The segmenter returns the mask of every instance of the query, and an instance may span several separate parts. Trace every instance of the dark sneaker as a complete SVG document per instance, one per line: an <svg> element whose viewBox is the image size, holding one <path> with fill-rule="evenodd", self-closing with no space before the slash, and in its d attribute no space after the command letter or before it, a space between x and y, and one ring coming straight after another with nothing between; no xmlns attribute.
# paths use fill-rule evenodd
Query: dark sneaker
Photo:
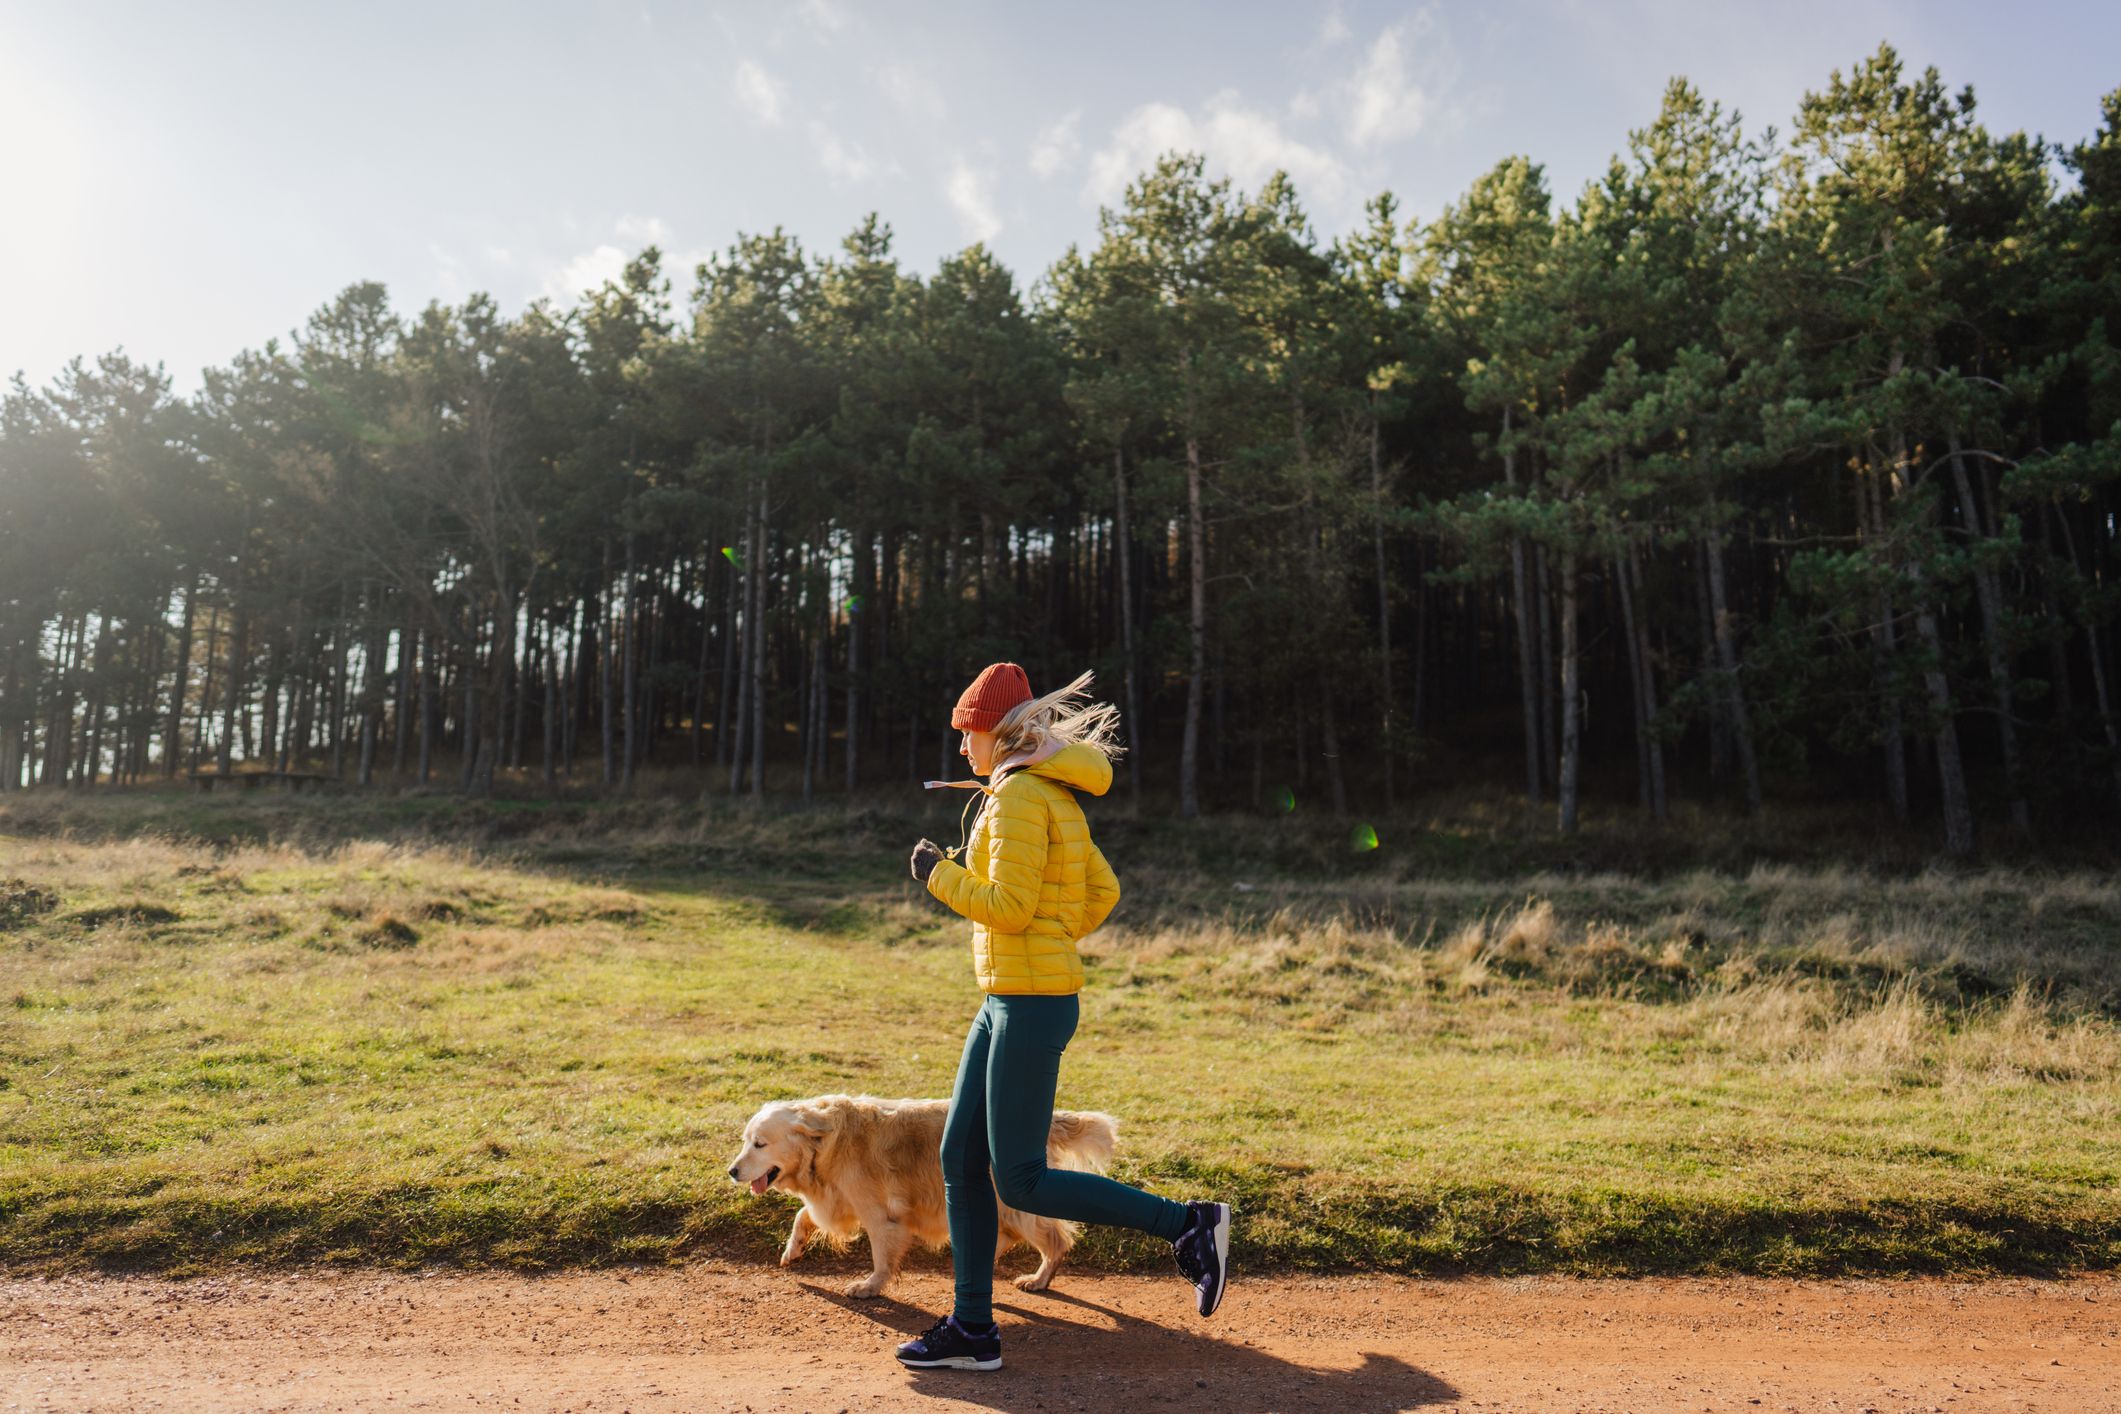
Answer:
<svg viewBox="0 0 2121 1414"><path fill-rule="evenodd" d="M1195 1285L1200 1316L1211 1316L1221 1304L1228 1280L1228 1251L1231 1209L1227 1203L1192 1200L1187 1205L1192 1213L1192 1223L1172 1245L1178 1269Z"/></svg>
<svg viewBox="0 0 2121 1414"><path fill-rule="evenodd" d="M1002 1364L998 1324L979 1334L967 1332L952 1315L942 1318L918 1338L898 1345L896 1354L899 1361L911 1368L948 1368L984 1371L998 1369Z"/></svg>

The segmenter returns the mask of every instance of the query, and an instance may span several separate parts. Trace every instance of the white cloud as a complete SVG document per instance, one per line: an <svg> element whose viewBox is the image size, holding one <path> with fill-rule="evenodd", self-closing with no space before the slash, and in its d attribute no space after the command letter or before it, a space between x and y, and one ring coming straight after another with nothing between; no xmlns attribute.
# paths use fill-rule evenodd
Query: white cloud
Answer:
<svg viewBox="0 0 2121 1414"><path fill-rule="evenodd" d="M1429 38L1435 26L1427 10L1409 23L1386 28L1368 48L1363 63L1343 91L1346 137L1359 148L1410 138L1418 134L1429 120L1432 104L1429 93L1408 77L1406 49Z"/></svg>
<svg viewBox="0 0 2121 1414"><path fill-rule="evenodd" d="M1299 120L1309 120L1317 118L1321 110L1317 96L1309 90L1300 90L1289 100L1288 109L1291 118Z"/></svg>
<svg viewBox="0 0 2121 1414"><path fill-rule="evenodd" d="M943 92L932 79L916 70L902 64L888 64L877 70L878 84L888 99L904 111L937 120L947 115L947 104Z"/></svg>
<svg viewBox="0 0 2121 1414"><path fill-rule="evenodd" d="M1328 14L1322 23L1315 44L1321 48L1329 47L1346 41L1352 38L1352 33L1337 4Z"/></svg>
<svg viewBox="0 0 2121 1414"><path fill-rule="evenodd" d="M622 216L615 224L614 231L617 236L640 245L652 244L667 247L673 234L667 224L655 216L641 216L628 214Z"/></svg>
<svg viewBox="0 0 2121 1414"><path fill-rule="evenodd" d="M991 171L975 170L961 158L954 162L944 188L946 197L968 239L974 242L990 242L1001 230L1003 224L995 209L992 189L993 177Z"/></svg>
<svg viewBox="0 0 2121 1414"><path fill-rule="evenodd" d="M501 246L486 246L483 253L487 261L497 265L506 266L513 263L514 255L510 248Z"/></svg>
<svg viewBox="0 0 2121 1414"><path fill-rule="evenodd" d="M895 165L881 166L867 155L859 146L843 143L835 133L821 121L813 121L810 125L811 140L819 162L828 174L838 180L856 182L864 181L885 171L896 170Z"/></svg>
<svg viewBox="0 0 2121 1414"><path fill-rule="evenodd" d="M847 18L846 11L834 0L803 0L799 7L799 13L805 25L821 39L826 39L844 28Z"/></svg>
<svg viewBox="0 0 2121 1414"><path fill-rule="evenodd" d="M1211 98L1198 118L1171 104L1151 103L1136 109L1113 130L1109 143L1093 155L1084 191L1085 199L1107 205L1122 199L1126 185L1168 151L1202 152L1212 172L1229 175L1242 188L1253 191L1277 170L1288 172L1306 198L1330 206L1338 202L1348 185L1348 170L1335 154L1290 138L1270 115L1239 105L1235 95L1227 92Z"/></svg>
<svg viewBox="0 0 2121 1414"><path fill-rule="evenodd" d="M1049 178L1073 163L1082 148L1076 129L1081 116L1080 110L1071 112L1062 118L1040 130L1032 145L1029 162L1032 171L1041 178Z"/></svg>
<svg viewBox="0 0 2121 1414"><path fill-rule="evenodd" d="M588 293L621 276L629 257L617 246L601 244L593 249L578 255L564 266L548 274L543 283L543 293L557 302L572 303Z"/></svg>
<svg viewBox="0 0 2121 1414"><path fill-rule="evenodd" d="M739 106L756 122L765 126L776 126L781 122L786 96L785 84L753 60L745 59L738 64L734 78L734 97Z"/></svg>

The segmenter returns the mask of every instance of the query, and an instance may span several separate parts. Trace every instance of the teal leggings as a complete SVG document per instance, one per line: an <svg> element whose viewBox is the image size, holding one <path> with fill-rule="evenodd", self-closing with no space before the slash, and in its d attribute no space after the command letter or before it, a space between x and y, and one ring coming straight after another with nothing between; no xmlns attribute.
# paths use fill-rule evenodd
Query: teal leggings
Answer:
<svg viewBox="0 0 2121 1414"><path fill-rule="evenodd" d="M1128 1227L1170 1240L1182 1233L1191 1215L1186 1207L1097 1174L1048 1168L1045 1156L1061 1056L1079 1021L1077 996L989 995L968 1032L940 1148L955 1276L955 1315L960 1322L983 1326L991 1321L992 1279L999 1227L995 1196L1014 1209L1050 1218Z"/></svg>

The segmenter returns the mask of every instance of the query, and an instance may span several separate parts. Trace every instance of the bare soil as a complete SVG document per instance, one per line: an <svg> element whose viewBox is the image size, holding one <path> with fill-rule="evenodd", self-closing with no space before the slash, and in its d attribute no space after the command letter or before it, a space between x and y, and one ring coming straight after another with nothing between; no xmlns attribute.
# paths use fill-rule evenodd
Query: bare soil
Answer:
<svg viewBox="0 0 2121 1414"><path fill-rule="evenodd" d="M2121 1410L2121 1280L1480 1279L1418 1280L1361 1277L1241 1279L1214 1320L1198 1319L1181 1280L1068 1274L1044 1295L997 1286L1007 1365L993 1374L905 1371L892 1360L892 1345L923 1328L947 1299L947 1277L937 1269L908 1272L890 1300L853 1301L838 1294L855 1267L827 1260L790 1272L703 1262L683 1268L528 1277L510 1274L313 1272L178 1281L142 1278L0 1279L0 1410L492 1410L1005 1411L1394 1411L1419 1409L1840 1411Z"/></svg>

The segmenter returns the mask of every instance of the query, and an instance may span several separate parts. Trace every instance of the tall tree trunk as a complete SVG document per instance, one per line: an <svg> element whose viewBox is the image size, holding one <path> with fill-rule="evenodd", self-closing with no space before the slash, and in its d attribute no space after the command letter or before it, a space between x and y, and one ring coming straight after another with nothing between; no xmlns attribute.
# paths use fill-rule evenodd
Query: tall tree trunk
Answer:
<svg viewBox="0 0 2121 1414"><path fill-rule="evenodd" d="M1639 665L1640 689L1650 787L1649 804L1654 818L1661 823L1668 819L1667 781L1661 740L1655 729L1659 709L1656 689L1655 658L1652 652L1647 620L1647 598L1643 592L1643 580L1636 546L1630 540L1625 547L1625 562L1622 567L1623 587L1642 608L1631 632L1633 655Z"/></svg>
<svg viewBox="0 0 2121 1414"><path fill-rule="evenodd" d="M265 683L261 703L262 716L258 757L267 769L272 769L278 761L284 723L282 707L282 692L287 670L287 643L284 635L274 632L268 652Z"/></svg>
<svg viewBox="0 0 2121 1414"><path fill-rule="evenodd" d="M739 539L744 549L738 591L741 619L735 639L737 655L733 729L728 747L728 790L733 794L740 790L744 777L747 739L750 731L751 664L754 637L758 631L752 556L754 507L748 487L744 511L744 529Z"/></svg>
<svg viewBox="0 0 2121 1414"><path fill-rule="evenodd" d="M603 784L608 788L618 783L618 768L616 738L618 724L614 696L615 692L613 650L615 630L612 620L607 544L604 557L605 563L597 605L597 662L599 697L599 719Z"/></svg>
<svg viewBox="0 0 2121 1414"><path fill-rule="evenodd" d="M2010 665L2004 641L2002 597L1995 569L1982 560L1982 543L1989 535L1968 473L1956 430L1948 438L1949 462L1968 532L1974 548L1973 574L1983 626L1983 640L1996 711L2010 817L2014 828L2023 834L2030 831L2029 805L2024 788L2015 721L2015 696Z"/></svg>
<svg viewBox="0 0 2121 1414"><path fill-rule="evenodd" d="M0 687L0 792L9 792L20 788L24 749L19 714L21 709L20 696L22 686L19 668L20 642L10 641L7 652L4 687Z"/></svg>
<svg viewBox="0 0 2121 1414"><path fill-rule="evenodd" d="M330 708L331 775L341 780L344 775L345 720L350 650L348 639L350 624L350 608L347 592L342 588L338 617L332 633L333 653L333 683Z"/></svg>
<svg viewBox="0 0 2121 1414"><path fill-rule="evenodd" d="M581 710L587 696L582 646L587 625L585 604L579 594L573 594L566 635L567 644L566 669L560 694L561 731L559 750L561 772L571 779L573 763L577 757Z"/></svg>
<svg viewBox="0 0 2121 1414"><path fill-rule="evenodd" d="M2069 649L2070 627L2056 596L2053 564L2056 554L2047 506L2043 504L2037 512L2043 558L2038 578L2042 602L2042 614L2050 660L2049 673L2054 691L2054 720L2066 728L2076 717L2072 668Z"/></svg>
<svg viewBox="0 0 2121 1414"><path fill-rule="evenodd" d="M484 748L481 729L482 708L479 680L480 673L479 648L481 629L476 609L466 606L466 638L460 671L462 695L459 789L466 792L474 791L478 780L479 754Z"/></svg>
<svg viewBox="0 0 2121 1414"><path fill-rule="evenodd" d="M163 775L173 779L181 763L182 751L182 725L189 681L193 642L195 614L200 584L199 575L195 572L185 595L183 616L175 659L168 722L163 749Z"/></svg>
<svg viewBox="0 0 2121 1414"><path fill-rule="evenodd" d="M112 634L109 617L99 615L95 644L91 661L89 707L84 719L83 785L93 787L100 777L106 700L108 693L105 681Z"/></svg>
<svg viewBox="0 0 2121 1414"><path fill-rule="evenodd" d="M2086 623L2085 631L2094 687L2095 701L2108 749L2116 805L2121 808L2121 726L2117 726L2117 719L2111 694L2103 649L2095 625Z"/></svg>
<svg viewBox="0 0 2121 1414"><path fill-rule="evenodd" d="M561 677L554 647L555 630L551 618L547 617L541 624L542 651L541 778L544 789L548 794L556 792L558 780L558 755L560 699L559 684Z"/></svg>
<svg viewBox="0 0 2121 1414"><path fill-rule="evenodd" d="M38 783L49 786L64 786L69 767L72 701L67 652L72 622L62 616L58 632L58 652L52 689L45 714L42 758L39 764Z"/></svg>
<svg viewBox="0 0 2121 1414"><path fill-rule="evenodd" d="M206 736L207 724L213 709L213 697L218 651L219 613L210 607L208 614L208 637L205 674L201 688L198 712L194 728L194 741L191 755L194 771L203 771L205 767Z"/></svg>
<svg viewBox="0 0 2121 1414"><path fill-rule="evenodd" d="M1973 824L1950 690L1945 671L1945 650L1929 596L1929 588L1920 561L1911 559L1903 569L1909 582L1916 629L1927 659L1923 677L1931 714L1935 718L1934 739L1947 853L1957 857L1971 854L1974 845ZM1905 433L1895 430L1892 451L1892 471L1896 499L1908 493L1910 454ZM1901 361L1894 355L1894 372Z"/></svg>
<svg viewBox="0 0 2121 1414"><path fill-rule="evenodd" d="M306 626L297 632L294 650L296 657L293 684L290 691L289 713L292 730L283 736L281 769L288 772L308 759L311 736L314 698L315 668L319 649Z"/></svg>
<svg viewBox="0 0 2121 1414"><path fill-rule="evenodd" d="M715 768L718 773L732 769L732 736L740 727L741 716L735 712L736 698L742 692L736 678L739 625L739 599L745 580L726 586L722 594L723 612L721 665L716 703ZM733 776L730 789L734 790Z"/></svg>
<svg viewBox="0 0 2121 1414"><path fill-rule="evenodd" d="M491 648L486 669L487 679L481 698L472 788L481 798L494 795L497 769L506 748L507 710L504 698L517 653L518 592L504 579L496 586ZM476 657L472 666L476 677Z"/></svg>
<svg viewBox="0 0 2121 1414"><path fill-rule="evenodd" d="M419 665L418 700L418 783L423 787L430 784L433 766L435 687L434 659L436 636L430 628L418 633L415 644Z"/></svg>
<svg viewBox="0 0 2121 1414"><path fill-rule="evenodd" d="M1645 676L1633 594L1624 555L1633 549L1630 544L1625 551L1616 552L1612 560L1612 574L1618 590L1631 691L1631 718L1635 737L1639 799L1644 808L1654 811L1654 795L1651 783L1650 758L1651 734L1645 688Z"/></svg>
<svg viewBox="0 0 2121 1414"><path fill-rule="evenodd" d="M133 783L145 781L151 773L153 765L154 738L161 721L160 687L164 665L169 649L166 618L167 598L156 610L148 631L149 657L139 710L135 767L132 773ZM4 713L0 713L0 731L6 731Z"/></svg>
<svg viewBox="0 0 2121 1414"><path fill-rule="evenodd" d="M822 552L823 535L820 534L814 556L818 562L813 568L812 577L819 603L815 606L807 691L804 704L805 740L803 783L803 802L807 806L813 803L816 777L824 768L827 725L825 702L829 616L825 601L828 597L829 569Z"/></svg>
<svg viewBox="0 0 2121 1414"><path fill-rule="evenodd" d="M845 784L850 797L857 789L859 780L860 735L863 665L861 659L863 628L869 600L875 593L868 532L858 525L850 534L850 567L852 595L846 614L846 649L847 679L845 709Z"/></svg>
<svg viewBox="0 0 2121 1414"><path fill-rule="evenodd" d="M1424 733L1426 704L1429 694L1427 668L1431 652L1432 589L1426 581L1426 544L1417 535L1413 540L1414 641L1412 651L1412 684L1407 712L1407 740L1418 743Z"/></svg>
<svg viewBox="0 0 2121 1414"><path fill-rule="evenodd" d="M1116 545L1114 553L1118 571L1124 688L1126 703L1126 739L1130 748L1125 757L1129 773L1130 805L1137 812L1140 806L1141 784L1140 751L1145 728L1141 717L1134 629L1134 608L1131 566L1133 546L1128 517L1127 486L1123 444L1114 442L1114 475L1116 506Z"/></svg>
<svg viewBox="0 0 2121 1414"><path fill-rule="evenodd" d="M1537 806L1543 800L1538 658L1534 632L1526 549L1522 535L1511 535L1511 574L1517 638L1526 770L1526 793L1529 804ZM1510 439L1513 410L1507 405L1502 412L1503 458L1506 483L1513 491L1517 486L1515 449Z"/></svg>
<svg viewBox="0 0 2121 1414"><path fill-rule="evenodd" d="M1750 731L1728 603L1721 530L1711 524L1704 536L1704 548L1708 566L1710 602L1722 699L1743 779L1747 810L1757 814L1763 805L1761 779ZM1712 520L1715 514L1713 499L1709 508Z"/></svg>
<svg viewBox="0 0 2121 1414"><path fill-rule="evenodd" d="M1193 429L1190 393L1185 441L1189 562L1189 674L1180 760L1180 815L1187 820L1200 815L1199 750L1205 681L1206 623L1205 527L1202 504L1202 466L1198 439Z"/></svg>
<svg viewBox="0 0 2121 1414"><path fill-rule="evenodd" d="M1305 577L1314 593L1326 584L1328 575L1322 560L1324 532L1313 494L1308 447L1307 419L1300 393L1292 387L1290 394L1292 432L1303 486L1303 509L1299 530L1303 540ZM1348 806L1345 776L1342 767L1335 702L1335 665L1331 660L1331 645L1325 644L1312 674L1319 695L1323 760L1325 764L1330 808L1336 817L1345 817ZM1218 778L1222 775L1221 751L1223 694L1220 687L1226 675L1218 670L1217 712ZM1326 616L1339 607L1336 594ZM1314 652L1322 646L1314 639Z"/></svg>
<svg viewBox="0 0 2121 1414"><path fill-rule="evenodd" d="M388 632L378 612L363 645L363 668L360 701L361 722L357 771L359 784L364 787L372 786L380 741L384 703L385 680L382 669L388 649Z"/></svg>
<svg viewBox="0 0 2121 1414"><path fill-rule="evenodd" d="M988 574L988 558L995 539L993 517L990 509L983 506L979 509L975 572L980 634L984 637L991 633L990 592Z"/></svg>
<svg viewBox="0 0 2121 1414"><path fill-rule="evenodd" d="M1935 741L1948 854L1956 856L1970 855L1974 846L1973 824L1948 683L1942 667L1944 649L1935 617L1921 596L1926 592L1918 583L1918 602L1915 615L1917 630L1932 661L1923 676L1932 712L1936 718Z"/></svg>
<svg viewBox="0 0 2121 1414"><path fill-rule="evenodd" d="M761 474L757 486L757 507L753 530L753 550L754 603L757 625L752 644L751 685L751 743L752 757L750 791L755 800L762 800L764 795L765 745L766 714L765 709L765 670L767 642L765 565L768 507L766 478Z"/></svg>
<svg viewBox="0 0 2121 1414"><path fill-rule="evenodd" d="M2117 720L2103 646L2095 619L2086 614L2083 626L2095 697L2095 704L2107 744L2116 805L2121 808L2121 725ZM2080 577L2086 574L2085 566L2080 561L2074 535L2060 506L2051 503L2050 507L2064 539L2065 549L2072 567Z"/></svg>
<svg viewBox="0 0 2121 1414"><path fill-rule="evenodd" d="M1696 607L1699 633L1699 660L1702 680L1708 684L1706 711L1710 750L1710 780L1720 785L1730 777L1734 752L1729 725L1727 699L1718 680L1719 666L1705 536L1696 546L1691 588Z"/></svg>
<svg viewBox="0 0 2121 1414"><path fill-rule="evenodd" d="M795 716L799 766L797 774L799 797L806 807L813 802L814 782L811 778L812 754L814 747L811 717L813 692L811 638L806 608L811 597L808 572L811 548L807 541L796 545L789 597L796 602L786 614L787 637L793 641L792 665L795 678Z"/></svg>
<svg viewBox="0 0 2121 1414"><path fill-rule="evenodd" d="M636 539L634 531L629 527L625 536L623 615L623 750L619 784L622 791L630 790L639 756L637 698L638 658L638 625Z"/></svg>
<svg viewBox="0 0 2121 1414"><path fill-rule="evenodd" d="M1540 684L1540 736L1545 780L1558 781L1559 722L1557 645L1552 621L1555 601L1547 546L1535 542L1532 548L1536 610L1535 618Z"/></svg>
<svg viewBox="0 0 2121 1414"><path fill-rule="evenodd" d="M1581 697L1578 610L1579 591L1576 550L1570 546L1561 552L1560 581L1560 642L1561 656L1560 751L1558 782L1559 828L1562 835L1574 835L1578 827L1578 800L1581 760Z"/></svg>
<svg viewBox="0 0 2121 1414"><path fill-rule="evenodd" d="M691 715L690 750L690 764L696 769L703 764L706 726L706 697L713 638L711 571L703 557L698 563L700 596L699 641Z"/></svg>
<svg viewBox="0 0 2121 1414"><path fill-rule="evenodd" d="M1883 751L1889 805L1896 821L1905 825L1911 817L1903 715L1893 671L1898 648L1894 606L1890 588L1880 587L1875 605L1872 632L1874 675L1883 703ZM1881 544L1887 536L1878 470L1870 465L1863 474L1857 493L1867 540Z"/></svg>
<svg viewBox="0 0 2121 1414"><path fill-rule="evenodd" d="M394 703L392 725L393 751L393 774L397 783L402 786L407 767L414 669L408 655L416 656L416 631L409 612L407 620L396 632L395 661L393 680Z"/></svg>
<svg viewBox="0 0 2121 1414"><path fill-rule="evenodd" d="M1380 771L1385 809L1390 810L1394 803L1394 759L1397 748L1394 733L1393 684L1389 585L1386 572L1381 437L1381 420L1378 413L1376 391L1370 393L1368 449L1373 509L1373 549L1378 601L1379 648L1379 703L1381 728Z"/></svg>
<svg viewBox="0 0 2121 1414"><path fill-rule="evenodd" d="M511 638L516 646L509 659L508 676L509 725L506 764L511 771L521 770L523 763L528 701L539 666L535 657L536 637L534 632L525 633L522 614L519 608L511 619Z"/></svg>

